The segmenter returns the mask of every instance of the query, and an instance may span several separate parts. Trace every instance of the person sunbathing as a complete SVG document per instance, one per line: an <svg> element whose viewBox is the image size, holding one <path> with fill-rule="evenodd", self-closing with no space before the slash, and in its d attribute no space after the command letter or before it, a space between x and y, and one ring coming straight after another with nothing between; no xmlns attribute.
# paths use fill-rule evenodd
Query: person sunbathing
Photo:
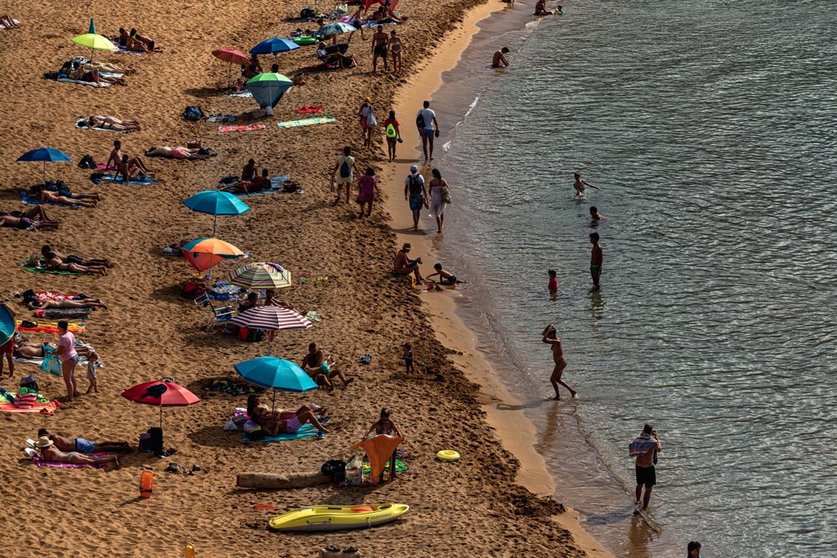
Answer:
<svg viewBox="0 0 837 558"><path fill-rule="evenodd" d="M86 298L81 300L38 300L30 301L27 305L28 309L33 310L40 309L44 310L49 309L63 309L84 308L97 307L107 309L107 305L99 299Z"/></svg>
<svg viewBox="0 0 837 558"><path fill-rule="evenodd" d="M73 451L86 454L102 452L103 453L124 453L132 451L128 442L122 441L114 441L94 442L84 438L79 437L73 438L68 438L48 432L44 427L38 430L38 438L46 437L53 442L55 447L59 450L65 452L69 452Z"/></svg>
<svg viewBox="0 0 837 558"><path fill-rule="evenodd" d="M35 185L30 190L30 194L37 197L42 203L49 203L69 205L77 205L83 207L96 207L98 204L98 194L71 194L70 196L64 195L47 190L41 185Z"/></svg>
<svg viewBox="0 0 837 558"><path fill-rule="evenodd" d="M122 120L111 116L93 115L79 121L79 127L96 128L121 132L132 132L141 130L140 122L131 120Z"/></svg>
<svg viewBox="0 0 837 558"><path fill-rule="evenodd" d="M39 223L38 221L25 217L19 217L5 214L0 216L0 227L6 227L15 228L21 230L37 230Z"/></svg>
<svg viewBox="0 0 837 558"><path fill-rule="evenodd" d="M19 333L15 333L15 347L13 351L14 358L31 359L41 359L53 354L57 351L57 344L47 342L44 343L32 341L24 337ZM96 364L99 360L98 354L90 344L75 344L76 353L80 356L86 358L88 362L88 371L95 368Z"/></svg>
<svg viewBox="0 0 837 558"><path fill-rule="evenodd" d="M18 210L0 213L0 216L9 216L23 218L27 218L36 221L39 228L57 228L59 224L57 220L50 218L43 206L37 205L22 211Z"/></svg>
<svg viewBox="0 0 837 558"><path fill-rule="evenodd" d="M247 406L248 415L252 421L259 425L267 436L276 436L281 433L293 434L297 432L303 424L309 423L322 433L328 432L319 421L314 409L310 406L304 405L295 412L280 410L271 411L265 404L260 404L258 394L252 394L248 397ZM324 409L320 408L316 410L318 414L324 413Z"/></svg>
<svg viewBox="0 0 837 558"><path fill-rule="evenodd" d="M73 451L65 452L58 449L52 440L45 436L39 438L36 446L39 455L42 460L47 462L89 465L114 464L118 466L119 464L118 456L114 455L95 456L85 455L78 451Z"/></svg>
<svg viewBox="0 0 837 558"><path fill-rule="evenodd" d="M189 148L181 146L172 147L168 146L163 146L159 147L152 147L145 152L146 156L162 157L186 160L201 160L208 159L211 155L201 148Z"/></svg>
<svg viewBox="0 0 837 558"><path fill-rule="evenodd" d="M67 77L72 80L96 83L97 85L106 84L127 85L124 79L120 77L102 76L98 69L86 70L82 67L78 67L67 72Z"/></svg>
<svg viewBox="0 0 837 558"><path fill-rule="evenodd" d="M112 267L112 263L109 259L103 258L93 258L89 259L80 257L75 255L67 255L55 249L49 245L43 245L41 249L41 254L45 259L54 258L59 258L62 262L73 263L88 266L97 266Z"/></svg>
<svg viewBox="0 0 837 558"><path fill-rule="evenodd" d="M8 29L15 28L19 27L19 23L15 22L15 21L10 15L6 14L0 16L0 23L4 28Z"/></svg>
<svg viewBox="0 0 837 558"><path fill-rule="evenodd" d="M342 380L344 387L350 384L355 378L346 378L342 371L338 370L335 366L336 362L331 356L325 358L324 353L317 347L316 343L310 343L308 353L303 357L301 366L318 385L325 387L330 391L334 391L334 385L331 380L335 377L339 377Z"/></svg>
<svg viewBox="0 0 837 558"><path fill-rule="evenodd" d="M126 183L138 178L144 178L147 176L142 170L139 164L137 163L136 158L130 159L128 155L124 153L118 166L117 165L116 179L118 179L121 175Z"/></svg>

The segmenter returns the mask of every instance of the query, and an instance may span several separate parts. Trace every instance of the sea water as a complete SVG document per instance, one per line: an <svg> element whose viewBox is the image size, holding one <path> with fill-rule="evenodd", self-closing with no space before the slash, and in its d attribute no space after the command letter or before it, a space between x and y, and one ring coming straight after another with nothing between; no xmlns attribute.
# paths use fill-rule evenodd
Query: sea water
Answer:
<svg viewBox="0 0 837 558"><path fill-rule="evenodd" d="M618 556L683 556L688 540L701 540L705 557L837 556L837 486L835 344L837 292L837 15L833 1L670 0L634 1L566 1L563 15L535 19L532 4L518 3L489 20L433 100L443 129L435 162L450 183L454 203L447 208L447 230L437 242L446 266L470 282L457 291L465 320L479 332L480 343L539 431L538 446L558 484L557 498L586 513L586 527ZM633 515L634 471L626 448L647 421L656 425L663 445L651 513L654 529ZM578 401L550 401L551 354L540 333L549 322L557 325L569 363L564 377L580 394ZM604 254L601 292L591 292L589 234L599 232ZM574 171L601 188L580 201L571 195ZM508 45L512 67L501 71L488 68L492 51ZM556 269L561 290L552 302L546 288L549 268ZM593 228L587 211L597 205L605 220Z"/></svg>

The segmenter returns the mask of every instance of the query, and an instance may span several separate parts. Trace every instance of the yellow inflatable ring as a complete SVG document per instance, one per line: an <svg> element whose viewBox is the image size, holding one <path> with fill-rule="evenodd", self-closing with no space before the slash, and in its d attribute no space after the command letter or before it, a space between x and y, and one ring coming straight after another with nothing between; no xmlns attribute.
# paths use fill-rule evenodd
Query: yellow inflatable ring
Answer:
<svg viewBox="0 0 837 558"><path fill-rule="evenodd" d="M454 462L460 460L460 454L453 450L441 450L435 455L439 460L447 462Z"/></svg>

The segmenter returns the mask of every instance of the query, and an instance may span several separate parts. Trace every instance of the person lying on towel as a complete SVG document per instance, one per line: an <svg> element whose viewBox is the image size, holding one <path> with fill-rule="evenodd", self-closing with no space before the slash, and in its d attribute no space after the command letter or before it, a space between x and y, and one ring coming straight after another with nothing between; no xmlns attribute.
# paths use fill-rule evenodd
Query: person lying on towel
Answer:
<svg viewBox="0 0 837 558"><path fill-rule="evenodd" d="M83 453L76 451L65 452L58 449L50 438L46 436L41 436L36 444L36 448L38 452L40 459L47 462L89 465L96 465L113 463L119 465L118 457L116 455L94 456L84 455Z"/></svg>
<svg viewBox="0 0 837 558"><path fill-rule="evenodd" d="M52 441L57 449L64 452L74 451L87 454L92 453L124 453L132 451L128 442L122 441L114 441L94 442L84 438L79 437L73 438L68 438L48 432L44 427L38 430L38 437L46 437Z"/></svg>
<svg viewBox="0 0 837 558"><path fill-rule="evenodd" d="M321 432L326 433L327 431L319 421L317 416L311 406L305 405L295 412L279 409L271 411L268 406L259 402L259 394L248 395L247 412L251 420L260 426L267 436L276 436L281 433L292 434L297 432L303 424L310 423ZM315 411L320 415L324 412L324 408L319 408Z"/></svg>
<svg viewBox="0 0 837 558"><path fill-rule="evenodd" d="M0 217L8 216L23 219L28 219L34 221L35 227L43 229L46 228L57 228L59 224L57 220L50 218L43 206L37 205L22 211L17 210L8 212L0 212ZM6 226L15 226L13 225L7 224ZM17 228L22 228L19 224Z"/></svg>

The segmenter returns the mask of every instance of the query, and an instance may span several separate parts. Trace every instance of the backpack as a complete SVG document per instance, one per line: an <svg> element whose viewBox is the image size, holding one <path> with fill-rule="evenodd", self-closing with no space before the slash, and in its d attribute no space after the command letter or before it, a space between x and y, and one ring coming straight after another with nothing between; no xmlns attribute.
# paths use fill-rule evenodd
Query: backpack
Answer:
<svg viewBox="0 0 837 558"><path fill-rule="evenodd" d="M348 164L349 157L343 156L343 161L340 167L340 178L349 178L351 175L351 167L349 163Z"/></svg>
<svg viewBox="0 0 837 558"><path fill-rule="evenodd" d="M393 124L391 122L386 128L386 137L389 139L394 139L397 137L397 133L395 128Z"/></svg>
<svg viewBox="0 0 837 558"><path fill-rule="evenodd" d="M315 19L317 16L317 11L312 8L308 7L304 8L300 11L300 19L306 20L311 19Z"/></svg>
<svg viewBox="0 0 837 558"><path fill-rule="evenodd" d="M321 466L321 473L332 478L332 481L336 484L342 484L345 480L345 469L346 463L341 460L328 460Z"/></svg>
<svg viewBox="0 0 837 558"><path fill-rule="evenodd" d="M416 124L419 129L424 129L426 126L425 120L423 114L424 113L420 110L418 113L416 120Z"/></svg>
<svg viewBox="0 0 837 558"><path fill-rule="evenodd" d="M423 194L421 186L422 186L421 182L418 174L410 174L408 178L409 182L409 193L411 197L415 196L419 196Z"/></svg>
<svg viewBox="0 0 837 558"><path fill-rule="evenodd" d="M203 119L204 115L200 107L196 106L187 106L183 113L183 119L190 121L197 121Z"/></svg>
<svg viewBox="0 0 837 558"><path fill-rule="evenodd" d="M95 161L90 154L84 155L81 159L78 164L79 168L86 169L94 169L98 166Z"/></svg>

